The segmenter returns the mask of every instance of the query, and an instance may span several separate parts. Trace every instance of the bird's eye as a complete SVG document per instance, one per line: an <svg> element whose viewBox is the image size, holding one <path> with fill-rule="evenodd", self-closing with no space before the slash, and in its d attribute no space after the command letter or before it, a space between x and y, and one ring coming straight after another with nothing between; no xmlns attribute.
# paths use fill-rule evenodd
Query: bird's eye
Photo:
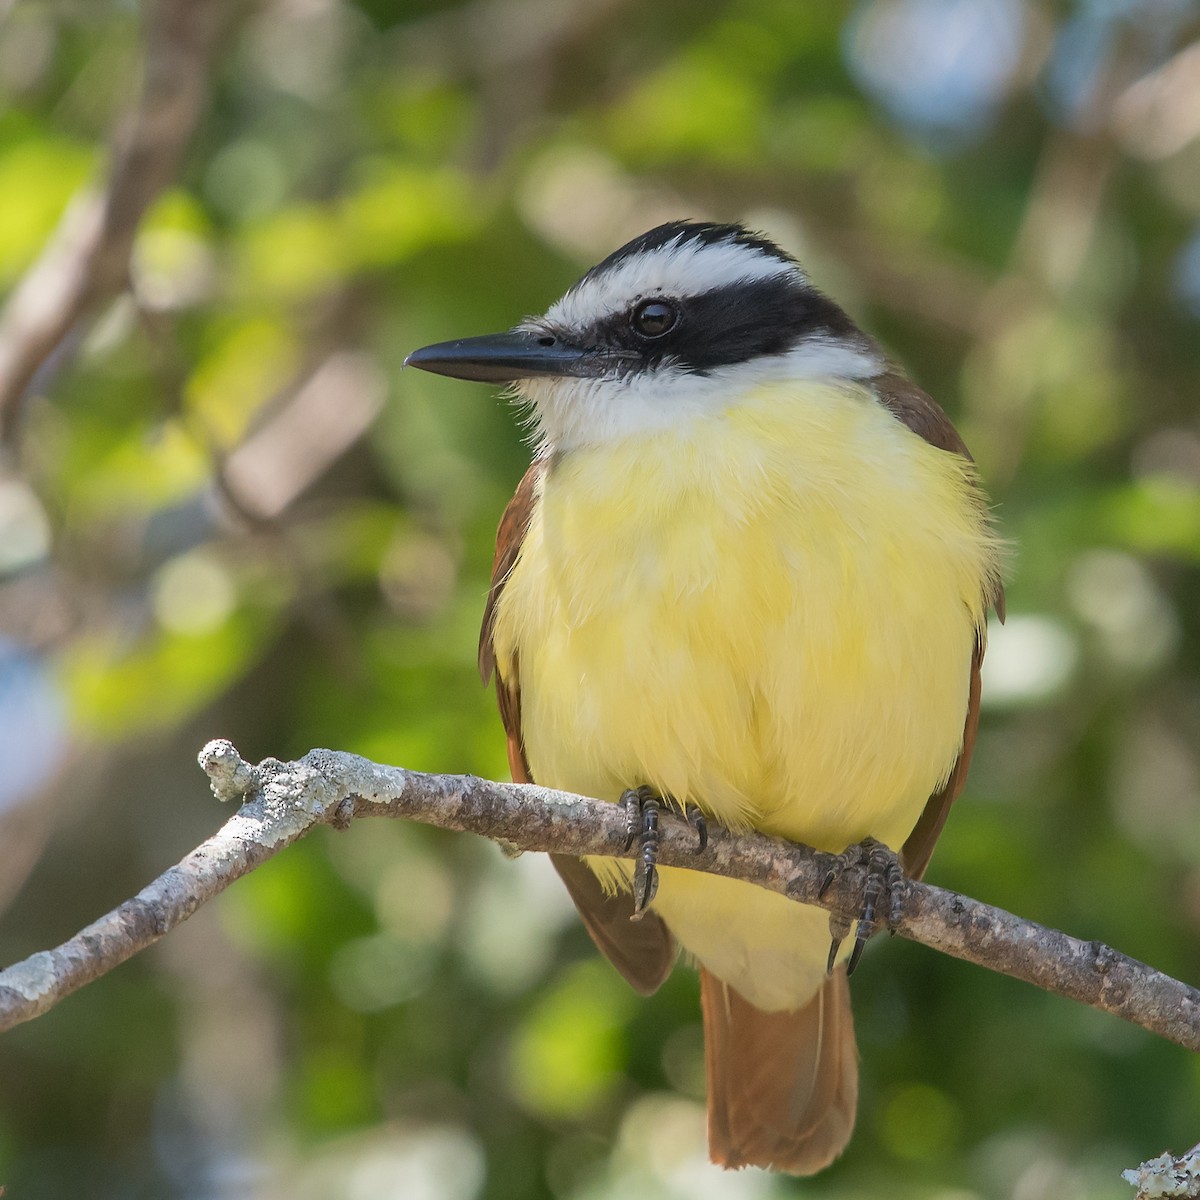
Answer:
<svg viewBox="0 0 1200 1200"><path fill-rule="evenodd" d="M644 300L633 309L631 316L631 324L635 332L645 338L658 338L671 331L677 323L679 318L678 310L670 303L660 300Z"/></svg>

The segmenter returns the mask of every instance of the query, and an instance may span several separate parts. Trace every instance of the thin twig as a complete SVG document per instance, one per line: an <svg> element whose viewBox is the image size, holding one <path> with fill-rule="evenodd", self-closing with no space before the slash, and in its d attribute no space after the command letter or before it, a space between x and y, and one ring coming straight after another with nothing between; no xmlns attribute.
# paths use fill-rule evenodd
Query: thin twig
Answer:
<svg viewBox="0 0 1200 1200"><path fill-rule="evenodd" d="M204 748L199 759L220 799L246 798L241 810L217 833L137 895L54 950L42 952L0 973L0 1031L32 1018L157 940L220 891L319 824L345 825L358 816L400 817L501 840L526 850L626 857L624 816L615 805L531 785L498 784L467 776L430 775L377 764L348 753L317 749L291 764L268 759L255 768L244 762L230 743L216 740ZM1200 1050L1200 992L1099 943L1081 941L958 894L908 880L901 885L903 914L895 932L934 948L1109 1012L1189 1049ZM694 832L682 822L663 822L659 862L738 878L853 919L861 902L861 869L850 869L819 897L832 856L756 834L734 835L715 830L705 853L696 852Z"/></svg>

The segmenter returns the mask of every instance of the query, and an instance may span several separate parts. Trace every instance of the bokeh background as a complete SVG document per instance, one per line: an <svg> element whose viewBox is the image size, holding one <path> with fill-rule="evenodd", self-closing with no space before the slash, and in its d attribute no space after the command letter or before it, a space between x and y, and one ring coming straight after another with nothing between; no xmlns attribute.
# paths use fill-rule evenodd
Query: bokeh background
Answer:
<svg viewBox="0 0 1200 1200"><path fill-rule="evenodd" d="M412 0L8 0L0 5L0 817L0 961L59 943L175 861L224 820L193 760L209 736L230 736L248 759L332 746L415 768L507 778L500 727L473 663L495 522L529 455L514 415L485 388L400 371L405 352L428 341L504 328L545 306L588 265L636 233L673 216L744 220L778 238L942 401L974 450L1013 552L1008 625L992 639L979 752L929 878L1086 938L1098 938L1186 980L1200 976L1200 13L1187 0L866 0L852 5L769 0ZM322 830L239 883L151 951L0 1040L0 1180L10 1196L234 1200L603 1200L607 1198L1045 1200L1130 1196L1119 1169L1200 1140L1200 1063L1119 1021L900 941L875 943L854 982L864 1082L858 1131L843 1161L811 1182L715 1170L703 1159L702 1052L695 976L681 968L654 999L638 1000L592 949L544 861L420 827L365 822L344 833Z"/></svg>

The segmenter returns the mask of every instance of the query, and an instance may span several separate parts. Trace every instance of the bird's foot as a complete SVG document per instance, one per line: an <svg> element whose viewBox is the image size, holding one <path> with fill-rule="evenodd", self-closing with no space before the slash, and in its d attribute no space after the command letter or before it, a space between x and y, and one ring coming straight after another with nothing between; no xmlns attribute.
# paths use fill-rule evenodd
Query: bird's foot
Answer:
<svg viewBox="0 0 1200 1200"><path fill-rule="evenodd" d="M639 920L655 896L658 884L659 815L662 801L647 785L624 791L619 802L625 814L626 834L624 849L629 851L637 840L639 848L633 879L634 912L631 919Z"/></svg>
<svg viewBox="0 0 1200 1200"><path fill-rule="evenodd" d="M659 814L664 806L680 808L688 825L696 831L698 840L697 852L704 852L708 843L707 819L696 804L679 805L668 797L659 796L648 785L624 791L619 802L625 814L626 827L625 850L630 850L636 841L639 848L633 879L634 913L632 919L639 920L654 898L658 885Z"/></svg>
<svg viewBox="0 0 1200 1200"><path fill-rule="evenodd" d="M867 838L835 856L818 892L822 896L839 876L848 869L861 866L866 868L860 913L855 931L854 945L847 963L847 976L854 972L867 942L875 931L877 909L886 908L886 925L893 930L902 918L902 894L899 886L904 877L898 854L874 838ZM842 943L851 930L851 923L833 913L829 919L832 941L826 970L831 974Z"/></svg>

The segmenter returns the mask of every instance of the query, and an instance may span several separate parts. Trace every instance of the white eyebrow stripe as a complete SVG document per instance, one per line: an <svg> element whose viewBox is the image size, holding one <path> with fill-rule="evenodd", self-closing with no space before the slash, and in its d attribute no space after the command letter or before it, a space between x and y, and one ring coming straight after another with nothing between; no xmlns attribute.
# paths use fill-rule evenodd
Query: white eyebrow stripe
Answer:
<svg viewBox="0 0 1200 1200"><path fill-rule="evenodd" d="M629 256L605 271L580 282L550 308L544 318L547 323L571 329L581 329L628 304L637 297L661 294L683 297L706 293L726 286L791 274L801 283L806 282L802 271L794 264L747 245L730 241L706 244L693 240L681 242L678 238L664 246Z"/></svg>

